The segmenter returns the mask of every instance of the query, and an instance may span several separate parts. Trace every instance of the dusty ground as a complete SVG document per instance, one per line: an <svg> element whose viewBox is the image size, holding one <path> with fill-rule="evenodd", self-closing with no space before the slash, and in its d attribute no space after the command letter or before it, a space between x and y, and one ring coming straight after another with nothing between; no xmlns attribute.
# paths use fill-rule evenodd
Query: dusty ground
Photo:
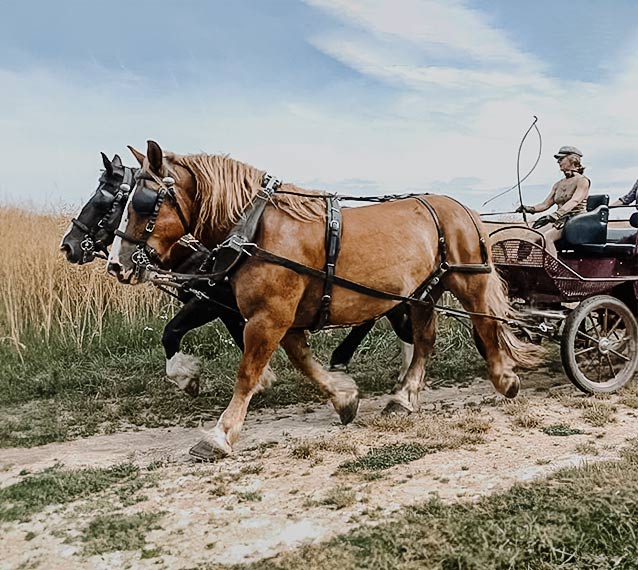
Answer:
<svg viewBox="0 0 638 570"><path fill-rule="evenodd" d="M636 436L636 396L613 396L602 399L585 398L561 376L542 371L527 375L518 404L505 404L487 381L477 380L465 388L450 387L423 391L423 410L406 421L378 420L386 397L363 399L356 423L343 428L331 407L296 406L273 412L251 413L235 456L211 465L191 462L186 451L198 438L198 430L177 428L122 433L33 448L0 450L0 488L21 480L24 468L34 473L57 463L72 468L134 462L145 469L151 464L159 467L151 472L157 480L141 490L143 496L135 505L123 506L106 494L62 506L52 506L26 523L2 523L0 539L0 567L56 569L93 568L192 568L207 562L228 563L259 559L360 526L389 520L397 509L424 500L434 492L447 501L470 500L581 462L614 459L628 438ZM145 550L159 549L151 558L143 559L140 549L85 556L78 537L95 515L114 511L131 513L163 511L156 530L147 532ZM441 450L414 461L378 471L347 473L338 469L341 464L387 444L436 440ZM541 428L563 423L584 433L566 437L547 435Z"/></svg>

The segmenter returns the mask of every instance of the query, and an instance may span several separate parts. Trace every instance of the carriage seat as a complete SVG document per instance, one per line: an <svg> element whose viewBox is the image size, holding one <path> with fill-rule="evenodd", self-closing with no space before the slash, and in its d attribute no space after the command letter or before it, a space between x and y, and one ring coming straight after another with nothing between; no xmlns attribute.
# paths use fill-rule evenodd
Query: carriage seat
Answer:
<svg viewBox="0 0 638 570"><path fill-rule="evenodd" d="M561 250L572 249L578 252L612 257L635 254L636 231L622 228L608 228L609 210L609 195L590 195L587 201L587 211L568 220L565 224L563 236L557 243L557 248Z"/></svg>

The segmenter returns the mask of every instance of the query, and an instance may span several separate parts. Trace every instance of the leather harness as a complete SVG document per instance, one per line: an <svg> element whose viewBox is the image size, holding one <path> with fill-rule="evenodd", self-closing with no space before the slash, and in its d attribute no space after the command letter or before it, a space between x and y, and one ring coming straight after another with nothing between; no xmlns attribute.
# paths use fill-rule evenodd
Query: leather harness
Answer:
<svg viewBox="0 0 638 570"><path fill-rule="evenodd" d="M117 235L138 245L136 264L147 266L157 273L168 275L176 279L208 279L214 281L226 279L237 269L246 256L252 257L287 268L299 274L324 279L323 292L314 325L310 330L317 331L329 326L332 294L335 285L372 297L394 301L423 304L433 307L439 295L441 278L448 272L467 273L488 273L493 270L488 260L488 248L475 219L465 206L449 197L464 209L474 226L478 236L481 254L481 263L465 264L453 264L448 261L447 242L436 210L423 195L410 194L376 197L372 200L361 197L343 197L335 195L302 194L280 190L281 180L265 173L260 190L225 240L211 252L197 274L177 273L160 269L151 265L148 256L153 254L146 242L153 230L162 203L168 195L176 208L186 230L187 226L171 185L162 186L142 237L138 240L117 230ZM383 202L414 197L428 212L436 228L439 260L438 268L411 294L407 296L380 290L336 275L336 266L341 244L342 226L340 199ZM266 250L252 242L266 206L275 193L307 196L316 199L324 199L326 203L325 264L323 269L317 269ZM189 247L200 252L207 249L194 238L189 238ZM212 272L204 272L212 265Z"/></svg>

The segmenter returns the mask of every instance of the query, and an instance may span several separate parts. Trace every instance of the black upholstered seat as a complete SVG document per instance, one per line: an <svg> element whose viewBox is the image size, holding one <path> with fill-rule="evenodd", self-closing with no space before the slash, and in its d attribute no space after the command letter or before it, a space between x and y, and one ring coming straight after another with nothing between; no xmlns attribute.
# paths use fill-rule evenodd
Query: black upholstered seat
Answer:
<svg viewBox="0 0 638 570"><path fill-rule="evenodd" d="M587 201L587 211L568 220L565 224L562 237L556 244L558 250L573 250L580 253L586 253L611 257L634 254L636 250L636 230L627 228L608 228L609 210L608 206L609 200L609 195L590 195Z"/></svg>

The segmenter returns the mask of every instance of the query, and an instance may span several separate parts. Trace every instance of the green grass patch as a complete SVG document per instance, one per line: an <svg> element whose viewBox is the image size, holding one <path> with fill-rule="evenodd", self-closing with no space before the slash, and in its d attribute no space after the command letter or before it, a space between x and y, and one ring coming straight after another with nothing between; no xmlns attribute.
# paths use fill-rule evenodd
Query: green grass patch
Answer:
<svg viewBox="0 0 638 570"><path fill-rule="evenodd" d="M435 450L427 446L417 443L408 443L404 444L393 444L371 449L370 451L360 458L342 463L339 467L339 471L353 473L363 471L375 471L387 469L395 465L412 462L423 457L428 454L436 452Z"/></svg>
<svg viewBox="0 0 638 570"><path fill-rule="evenodd" d="M548 435L553 436L567 436L578 435L584 433L581 429L577 428L572 428L565 424L553 424L555 425L548 426L541 429L542 432Z"/></svg>
<svg viewBox="0 0 638 570"><path fill-rule="evenodd" d="M139 475L139 469L131 464L123 464L113 467L100 469L62 470L57 466L45 470L37 474L27 477L21 481L0 490L0 521L28 520L32 515L41 511L50 505L65 504L100 492L115 485L134 481Z"/></svg>
<svg viewBox="0 0 638 570"><path fill-rule="evenodd" d="M106 552L142 549L142 558L151 558L159 555L159 549L146 549L146 534L151 531L160 528L157 523L164 513L158 512L150 512L148 513L138 513L127 515L120 513L101 515L93 519L85 529L81 539L85 543L83 551L85 555L101 554Z"/></svg>
<svg viewBox="0 0 638 570"><path fill-rule="evenodd" d="M559 471L547 481L515 486L507 492L483 498L476 502L445 504L436 497L418 506L403 510L395 521L372 527L367 526L318 545L304 547L270 560L231 567L237 569L331 570L337 566L342 570L366 569L385 570L504 570L509 569L556 570L560 568L587 569L635 569L638 558L638 542L635 538L638 515L638 448L634 445L619 462L598 463ZM205 568L230 568L226 566L212 565Z"/></svg>

